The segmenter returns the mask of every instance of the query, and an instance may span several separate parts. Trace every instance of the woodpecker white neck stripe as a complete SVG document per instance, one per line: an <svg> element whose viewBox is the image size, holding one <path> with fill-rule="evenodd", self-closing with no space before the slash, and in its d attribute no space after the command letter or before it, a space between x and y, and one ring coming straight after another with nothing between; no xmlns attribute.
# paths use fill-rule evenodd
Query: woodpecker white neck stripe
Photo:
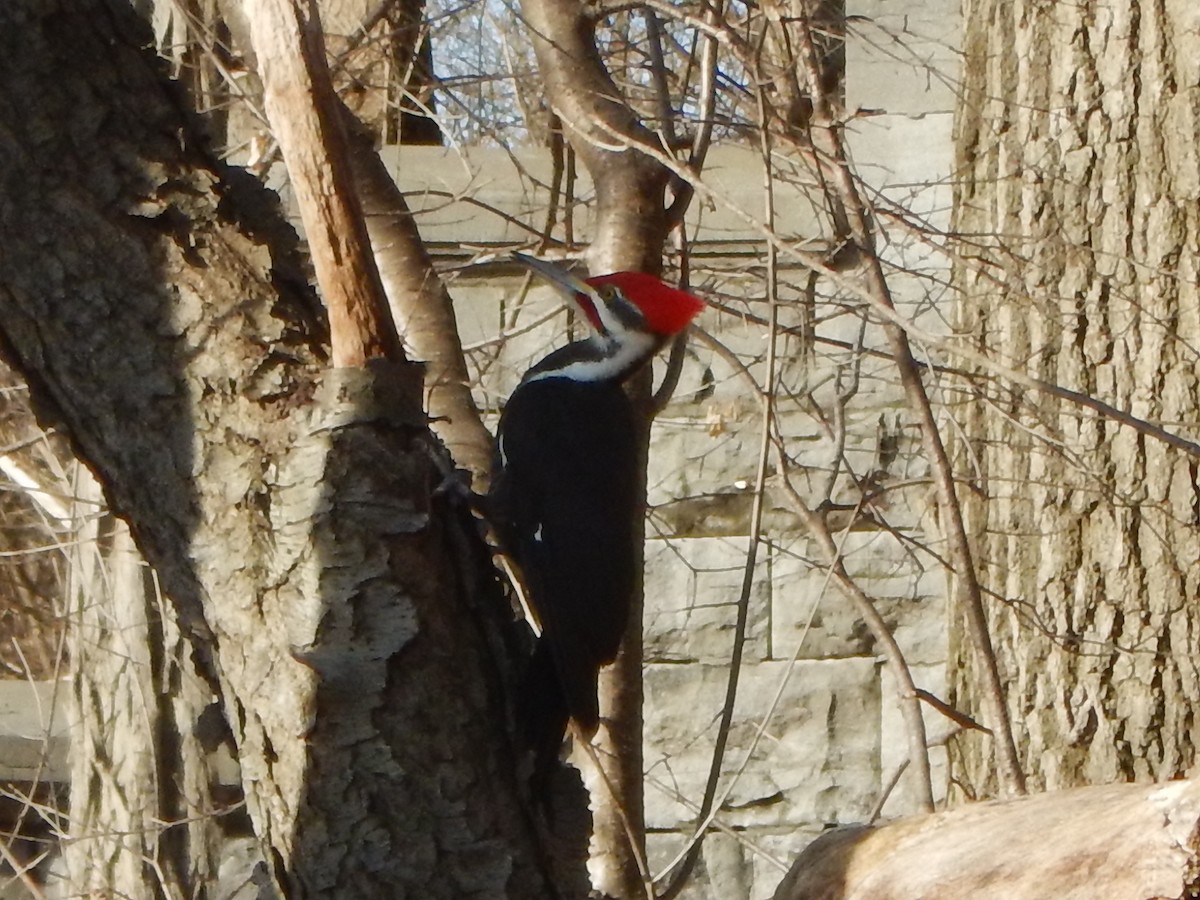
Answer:
<svg viewBox="0 0 1200 900"><path fill-rule="evenodd" d="M618 291L610 288L610 293L606 295L597 294L593 299L593 307L602 327L602 332L611 336L624 335L638 329L633 320L641 321L641 312Z"/></svg>
<svg viewBox="0 0 1200 900"><path fill-rule="evenodd" d="M539 372L525 379L524 383L560 378L583 382L598 382L618 379L633 369L656 349L657 341L653 335L634 332L625 332L620 341L609 343L607 354L575 361L561 368Z"/></svg>

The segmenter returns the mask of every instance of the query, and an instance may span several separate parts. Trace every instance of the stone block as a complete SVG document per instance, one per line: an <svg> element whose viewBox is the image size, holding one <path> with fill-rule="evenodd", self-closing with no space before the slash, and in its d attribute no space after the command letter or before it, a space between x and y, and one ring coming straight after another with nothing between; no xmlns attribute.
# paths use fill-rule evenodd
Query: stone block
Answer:
<svg viewBox="0 0 1200 900"><path fill-rule="evenodd" d="M651 434L648 497L652 507L682 498L742 492L753 482L757 461L759 436L750 417L723 420L719 430L713 430L698 408L693 416L677 415L657 420Z"/></svg>
<svg viewBox="0 0 1200 900"><path fill-rule="evenodd" d="M733 898L764 900L771 898L792 859L821 834L822 829L798 827L783 829L752 828L731 832L713 830L706 836L698 864L693 874L678 896L679 900L729 900ZM691 832L650 832L647 836L647 852L651 871L657 874L673 861L684 847Z"/></svg>
<svg viewBox="0 0 1200 900"><path fill-rule="evenodd" d="M676 538L647 541L646 548L644 651L647 662L697 661L718 664L730 658L748 545L748 538ZM766 565L757 565L750 588L747 642L743 651L747 659L762 660L767 654L769 584Z"/></svg>
<svg viewBox="0 0 1200 900"><path fill-rule="evenodd" d="M860 175L866 183L883 192L892 199L913 207L911 213L926 216L938 211L941 221L934 221L935 226L946 225L949 214L949 184L944 180L953 163L952 106L942 111L926 113L919 118L893 114L879 115L856 119L847 129L847 143Z"/></svg>
<svg viewBox="0 0 1200 900"><path fill-rule="evenodd" d="M0 680L0 779L19 781L66 781L69 777L69 745L70 731L68 706L71 701L71 690L68 681L43 681L15 680Z"/></svg>
<svg viewBox="0 0 1200 900"><path fill-rule="evenodd" d="M852 532L843 538L844 564L849 574L871 599L911 664L940 662L946 659L946 615L944 574L931 558L914 557L914 551L901 552L893 537L883 532ZM772 656L788 658L799 648L801 658L878 654L877 641L854 605L826 575L826 567L813 561L807 538L801 538L788 545L775 547L770 558Z"/></svg>
<svg viewBox="0 0 1200 900"><path fill-rule="evenodd" d="M847 35L846 58L846 103L850 111L861 107L908 115L954 110L961 43L961 10L956 0L936 0L918 5L897 3L886 0L852 0L847 5L847 14L855 17Z"/></svg>
<svg viewBox="0 0 1200 900"><path fill-rule="evenodd" d="M756 404L703 403L690 408L678 406L656 421L651 438L650 500L652 504L702 494L745 490L753 484L760 451L762 420ZM916 450L917 432L906 426L900 399L864 389L844 411L844 453L860 478L876 469L885 441L895 445L895 451ZM818 489L824 481L818 473L830 470L838 450L811 408L814 402L828 420L833 414L835 383L831 380L813 391L811 403L783 403L775 413L778 429L786 443L788 455L798 467L815 469L811 483L799 472L798 490ZM823 498L810 498L814 505Z"/></svg>
<svg viewBox="0 0 1200 900"><path fill-rule="evenodd" d="M546 148L473 148L468 155L454 148L408 146L384 148L380 153L415 214L424 241L433 245L522 244L541 228L549 200L551 158ZM586 168L581 165L576 186L577 198L590 198L594 192ZM590 226L590 204L579 204L575 209L577 230L585 234Z"/></svg>
<svg viewBox="0 0 1200 900"><path fill-rule="evenodd" d="M697 415L690 418L680 413L658 421L653 429L648 483L652 526L667 535L748 534L753 487L759 453L761 420L758 416L722 417L715 424L702 422ZM844 414L845 441L840 451L859 479L871 475L877 488L908 479L925 479L927 465L915 429L906 426L902 412L885 404L882 398L864 395L861 408L853 405ZM794 406L781 409L775 417L794 467L792 485L811 509L827 501L853 509L862 492L843 464L834 469L838 448L810 412ZM878 496L877 508L892 527L909 528L917 526L928 505L928 490L921 481ZM803 530L778 477L770 477L767 483L766 530L776 536Z"/></svg>
<svg viewBox="0 0 1200 900"><path fill-rule="evenodd" d="M763 167L758 148L729 144L710 150L703 174L704 185L715 195L716 202L694 202L689 209L688 217L697 233L714 242L751 241L760 245L761 237L757 229L746 221L746 216L756 220L762 217ZM780 235L806 238L820 232L820 223L824 218L812 201L817 194L809 188L787 193L787 202L777 203L775 228ZM811 175L787 172L781 157L775 157L776 169L774 173L782 185L792 180L811 183Z"/></svg>
<svg viewBox="0 0 1200 900"><path fill-rule="evenodd" d="M879 782L879 696L877 664L871 657L820 661L762 662L744 666L736 713L725 758L720 792L722 821L734 827L776 827L788 824L860 821L874 804ZM725 666L655 664L646 667L646 706L647 824L653 828L673 828L692 819L690 804L699 803L709 768L713 741L725 694L728 670ZM750 751L759 725L771 710L763 735Z"/></svg>

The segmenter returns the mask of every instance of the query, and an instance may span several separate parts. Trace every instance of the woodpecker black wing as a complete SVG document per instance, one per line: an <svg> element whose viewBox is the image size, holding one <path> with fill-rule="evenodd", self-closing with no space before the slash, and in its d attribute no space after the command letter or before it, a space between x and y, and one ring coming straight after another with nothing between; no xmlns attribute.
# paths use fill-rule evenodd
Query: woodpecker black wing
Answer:
<svg viewBox="0 0 1200 900"><path fill-rule="evenodd" d="M597 727L597 671L616 657L627 620L635 573L635 528L639 457L636 425L632 406L618 382L583 381L562 377L543 377L522 383L507 402L498 431L497 473L491 496L494 523L507 551L516 558L524 573L531 601L542 628L541 644L530 670L531 679L546 678L546 648L558 679L559 701L588 734ZM534 711L535 720L561 721L556 739L560 741L565 717L553 711ZM542 685L527 689L553 704L555 692Z"/></svg>

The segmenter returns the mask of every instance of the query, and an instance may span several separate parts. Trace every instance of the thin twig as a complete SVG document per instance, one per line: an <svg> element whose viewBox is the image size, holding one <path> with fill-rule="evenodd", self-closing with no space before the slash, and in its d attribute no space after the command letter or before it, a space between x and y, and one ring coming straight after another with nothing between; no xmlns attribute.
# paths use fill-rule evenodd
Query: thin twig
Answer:
<svg viewBox="0 0 1200 900"><path fill-rule="evenodd" d="M744 829L731 826L723 821L717 816L709 816L708 827L720 832L747 849L756 856L762 859L781 873L786 873L790 867L788 862L776 855L769 852L759 844L750 839ZM675 802L694 814L698 813L700 808L695 802L690 800L679 790L657 778L648 774L646 778L647 783Z"/></svg>
<svg viewBox="0 0 1200 900"><path fill-rule="evenodd" d="M766 291L768 306L768 325L765 373L761 393L763 419L749 528L749 543L743 569L743 579L737 605L729 675L707 781L698 817L699 821L689 852L661 896L665 900L675 897L686 882L699 856L708 818L712 811L736 703L749 614L749 605L761 536L766 482L770 457L771 431L773 421L779 310L775 248L767 246L768 259ZM764 206L767 223L774 220L774 184L770 160L770 135L764 128L760 133L762 144ZM767 103L760 88L759 97L760 109Z"/></svg>
<svg viewBox="0 0 1200 900"><path fill-rule="evenodd" d="M654 100L659 133L665 149L671 148L675 144L674 119L662 42L662 32L657 13L648 6L642 9L645 20L652 82L654 86Z"/></svg>
<svg viewBox="0 0 1200 900"><path fill-rule="evenodd" d="M16 858L6 842L0 840L0 857L13 871L16 877L34 900L46 900L46 896L36 881L31 877L29 873L43 857L41 857L26 865Z"/></svg>
<svg viewBox="0 0 1200 900"><path fill-rule="evenodd" d="M898 784L900 779L909 766L909 758L905 757L882 787L876 803L867 819L867 824L872 825L877 821L885 805Z"/></svg>
<svg viewBox="0 0 1200 900"><path fill-rule="evenodd" d="M951 706L929 691L918 689L916 693L919 699L931 706L944 716L957 724L964 730L974 730L993 736L993 731L977 722L972 718Z"/></svg>
<svg viewBox="0 0 1200 900"><path fill-rule="evenodd" d="M926 731L915 684L903 653L882 616L868 596L849 575L841 560L841 553L824 520L804 503L781 464L781 479L787 499L810 533L816 538L836 581L876 639L893 676L907 730L910 751L909 756L915 767L920 803L927 812L933 809L932 779L929 766Z"/></svg>
<svg viewBox="0 0 1200 900"><path fill-rule="evenodd" d="M989 630L985 608L960 505L958 501L949 459L905 331L890 321L883 325L908 401L921 426L923 442L933 474L943 524L956 577L960 601L966 617L969 638L975 650L982 676L981 699L995 730L994 750L999 779L1007 795L1025 794L1025 781L1019 760L998 665ZM834 156L824 168L842 200L854 241L858 246L873 308L895 310L890 291L874 246L874 230L851 172L840 131L834 121L829 100L819 89L820 72L810 23L803 17L798 23L801 62L809 73L814 127L827 129L828 144Z"/></svg>
<svg viewBox="0 0 1200 900"><path fill-rule="evenodd" d="M686 331L674 339L671 345L668 357L667 366L662 380L651 398L649 406L651 418L656 417L664 410L671 399L678 385L682 372L683 364L686 358L688 345L688 335Z"/></svg>
<svg viewBox="0 0 1200 900"><path fill-rule="evenodd" d="M689 168L698 172L702 168L711 143L716 105L716 80L718 61L718 41L711 35L697 31L701 44L700 78L698 91L699 121L688 162ZM714 25L721 14L721 0L703 0L703 19Z"/></svg>

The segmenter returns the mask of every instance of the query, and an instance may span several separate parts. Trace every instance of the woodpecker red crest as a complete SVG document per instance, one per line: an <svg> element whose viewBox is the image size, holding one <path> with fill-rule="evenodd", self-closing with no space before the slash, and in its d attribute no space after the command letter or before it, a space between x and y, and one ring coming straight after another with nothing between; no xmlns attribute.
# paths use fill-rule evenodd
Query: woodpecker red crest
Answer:
<svg viewBox="0 0 1200 900"><path fill-rule="evenodd" d="M639 322L621 321L620 331L636 330L653 335L661 341L680 333L704 307L703 301L689 293L667 284L649 273L624 271L581 279L560 267L520 253L513 253L514 258L545 277L566 294L587 319L594 330L601 335L615 336L613 323L601 306L626 301L641 315Z"/></svg>
<svg viewBox="0 0 1200 900"><path fill-rule="evenodd" d="M665 283L653 275L640 272L619 272L586 279L585 283L595 289L610 285L614 287L640 310L644 318L647 330L661 337L670 337L681 332L705 306L699 298ZM602 329L602 324L596 313L592 299L588 294L578 293L576 301L597 331Z"/></svg>

